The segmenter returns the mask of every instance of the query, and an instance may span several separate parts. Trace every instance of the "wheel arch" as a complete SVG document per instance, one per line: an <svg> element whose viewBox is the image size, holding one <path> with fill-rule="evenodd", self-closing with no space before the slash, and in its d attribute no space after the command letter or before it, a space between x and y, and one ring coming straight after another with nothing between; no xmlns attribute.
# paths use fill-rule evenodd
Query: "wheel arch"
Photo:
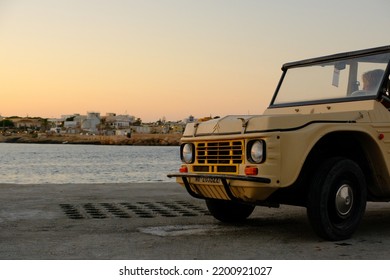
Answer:
<svg viewBox="0 0 390 280"><path fill-rule="evenodd" d="M377 200L384 196L389 196L390 194L389 190L384 189L383 186L389 185L385 178L389 178L385 160L378 144L369 134L359 131L336 131L325 135L313 146L306 159L301 174L304 178L310 178L311 176L323 161L331 157L344 157L352 160L357 163L362 170L365 176L368 194L370 200ZM305 186L309 185L306 180Z"/></svg>

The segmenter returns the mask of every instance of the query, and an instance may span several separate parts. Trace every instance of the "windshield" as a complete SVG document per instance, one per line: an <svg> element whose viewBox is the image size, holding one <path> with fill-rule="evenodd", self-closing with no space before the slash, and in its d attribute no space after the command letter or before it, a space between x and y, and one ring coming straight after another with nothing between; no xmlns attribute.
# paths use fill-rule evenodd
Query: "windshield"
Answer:
<svg viewBox="0 0 390 280"><path fill-rule="evenodd" d="M336 60L324 63L312 64L308 66L296 66L290 68L286 71L278 91L273 101L272 105L286 105L293 103L321 102L326 100L358 98L365 96L371 97L376 96L390 58L390 53L374 55L340 60Z"/></svg>

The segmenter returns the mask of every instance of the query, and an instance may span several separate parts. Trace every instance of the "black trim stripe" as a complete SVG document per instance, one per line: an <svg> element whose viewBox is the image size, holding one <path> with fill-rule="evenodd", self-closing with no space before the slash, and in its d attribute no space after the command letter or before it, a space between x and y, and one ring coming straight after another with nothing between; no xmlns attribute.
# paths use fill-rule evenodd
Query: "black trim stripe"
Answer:
<svg viewBox="0 0 390 280"><path fill-rule="evenodd" d="M352 123L356 123L356 121L333 121L319 120L317 121L312 121L307 123L300 126L290 128L280 129L261 130L257 130L249 131L246 132L247 134L252 133L257 133L276 132L285 132L298 130L313 124L324 123L341 124Z"/></svg>

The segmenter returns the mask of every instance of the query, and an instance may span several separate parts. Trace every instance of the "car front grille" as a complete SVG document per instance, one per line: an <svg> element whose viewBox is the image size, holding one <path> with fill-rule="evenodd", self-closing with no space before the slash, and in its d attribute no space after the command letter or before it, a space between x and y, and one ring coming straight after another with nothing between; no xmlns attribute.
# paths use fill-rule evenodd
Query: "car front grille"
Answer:
<svg viewBox="0 0 390 280"><path fill-rule="evenodd" d="M196 160L198 164L241 164L243 161L243 141L222 141L220 142L200 142L196 143Z"/></svg>

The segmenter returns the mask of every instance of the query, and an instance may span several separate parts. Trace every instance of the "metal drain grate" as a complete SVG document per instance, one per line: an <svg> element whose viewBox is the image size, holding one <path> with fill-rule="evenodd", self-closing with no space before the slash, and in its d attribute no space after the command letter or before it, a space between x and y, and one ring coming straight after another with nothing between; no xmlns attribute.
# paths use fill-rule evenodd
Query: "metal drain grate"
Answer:
<svg viewBox="0 0 390 280"><path fill-rule="evenodd" d="M185 216L190 217L209 215L209 211L205 208L186 201L146 201L142 202L133 202L111 203L96 203L74 204L60 204L60 207L68 218L73 219L96 219L119 218L132 218L136 217L143 218L168 217L181 217Z"/></svg>

